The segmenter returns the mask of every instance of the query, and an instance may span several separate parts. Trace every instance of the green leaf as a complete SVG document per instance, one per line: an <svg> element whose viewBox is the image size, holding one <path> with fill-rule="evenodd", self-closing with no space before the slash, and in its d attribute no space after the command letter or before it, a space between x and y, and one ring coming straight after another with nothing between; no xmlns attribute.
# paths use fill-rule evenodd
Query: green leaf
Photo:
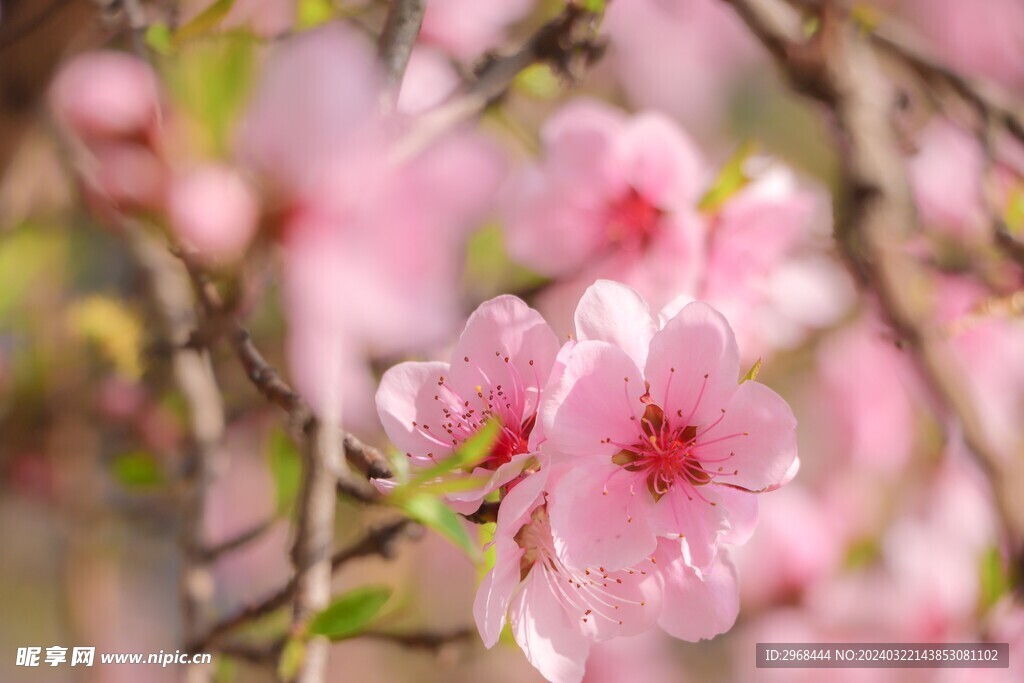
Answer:
<svg viewBox="0 0 1024 683"><path fill-rule="evenodd" d="M152 454L142 451L132 451L115 456L111 464L112 474L119 483L128 488L135 489L153 488L162 485L165 481L164 473L159 463Z"/></svg>
<svg viewBox="0 0 1024 683"><path fill-rule="evenodd" d="M192 43L178 51L175 59L166 61L165 67L166 79L177 104L189 115L183 120L189 127L186 132L203 147L204 151L214 156L221 156L229 153L235 125L245 109L253 81L256 44L251 37L241 33L231 33Z"/></svg>
<svg viewBox="0 0 1024 683"><path fill-rule="evenodd" d="M981 584L980 597L982 610L987 610L997 603L1010 589L1013 583L1012 577L1003 560L998 548L992 547L982 555L979 575Z"/></svg>
<svg viewBox="0 0 1024 683"><path fill-rule="evenodd" d="M1008 231L1013 235L1018 235L1024 234L1024 184L1015 184L1010 188L1005 215L1005 221Z"/></svg>
<svg viewBox="0 0 1024 683"><path fill-rule="evenodd" d="M436 531L462 550L476 562L481 558L479 549L470 537L460 517L439 499L427 494L418 494L400 502L400 506L409 517L421 524Z"/></svg>
<svg viewBox="0 0 1024 683"><path fill-rule="evenodd" d="M268 449L271 473L275 484L277 507L278 514L283 515L287 514L298 494L301 483L302 469L301 457L291 440L283 430L275 430L268 439Z"/></svg>
<svg viewBox="0 0 1024 683"><path fill-rule="evenodd" d="M700 210L706 213L712 213L717 210L730 198L745 187L751 180L744 171L744 166L746 162L756 149L756 143L748 142L742 143L722 167L714 183L701 199L699 205Z"/></svg>
<svg viewBox="0 0 1024 683"><path fill-rule="evenodd" d="M868 566L878 558L880 551L877 541L871 538L862 538L853 542L848 546L845 559L845 567L849 569L856 569Z"/></svg>
<svg viewBox="0 0 1024 683"><path fill-rule="evenodd" d="M536 99L549 100L559 95L561 91L561 82L549 64L534 64L522 71L515 79L516 86L523 92Z"/></svg>
<svg viewBox="0 0 1024 683"><path fill-rule="evenodd" d="M469 470L490 455L492 449L500 433L501 428L500 421L493 417L485 423L477 432L463 442L453 455L442 460L435 465L421 471L406 486L410 488L416 488L453 471L462 469Z"/></svg>
<svg viewBox="0 0 1024 683"><path fill-rule="evenodd" d="M332 20L335 14L335 8L330 0L299 0L297 11L297 16L296 25L301 30L312 28Z"/></svg>
<svg viewBox="0 0 1024 683"><path fill-rule="evenodd" d="M279 680L286 681L291 681L296 677L300 670L305 659L306 649L305 642L299 638L291 638L286 642L279 659L277 670Z"/></svg>
<svg viewBox="0 0 1024 683"><path fill-rule="evenodd" d="M740 380L740 384L751 380L755 380L760 370L762 363L763 358L759 358L755 363Z"/></svg>
<svg viewBox="0 0 1024 683"><path fill-rule="evenodd" d="M353 590L343 595L313 618L309 625L309 633L326 636L335 641L358 635L373 620L390 597L392 592L390 588L378 586L370 586Z"/></svg>
<svg viewBox="0 0 1024 683"><path fill-rule="evenodd" d="M193 38L207 34L221 22L231 9L235 0L217 0L190 21L179 28L174 34L173 38L174 42L179 44Z"/></svg>
<svg viewBox="0 0 1024 683"><path fill-rule="evenodd" d="M466 258L464 270L464 277L466 289L479 299L487 299L505 292L520 292L537 288L547 282L546 278L512 261L505 247L505 236L499 225L492 224L477 231L470 236L466 246Z"/></svg>
<svg viewBox="0 0 1024 683"><path fill-rule="evenodd" d="M596 14L604 13L606 6L606 0L580 0L580 5L584 10Z"/></svg>
<svg viewBox="0 0 1024 683"><path fill-rule="evenodd" d="M486 574L495 566L496 560L496 548L492 543L496 529L496 523L479 524L478 537L478 541L481 547L485 548L483 555L483 562L479 565L478 576L478 580L482 581Z"/></svg>
<svg viewBox="0 0 1024 683"><path fill-rule="evenodd" d="M157 53L165 56L170 55L173 51L173 36L167 24L161 22L157 22L150 25L147 29L145 35L145 41L148 46Z"/></svg>

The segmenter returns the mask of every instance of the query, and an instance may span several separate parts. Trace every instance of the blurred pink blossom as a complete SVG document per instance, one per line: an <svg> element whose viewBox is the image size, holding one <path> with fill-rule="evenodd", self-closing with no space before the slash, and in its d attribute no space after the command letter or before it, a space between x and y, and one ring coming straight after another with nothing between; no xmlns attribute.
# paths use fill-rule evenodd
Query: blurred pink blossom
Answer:
<svg viewBox="0 0 1024 683"><path fill-rule="evenodd" d="M169 189L167 207L170 226L180 240L188 246L197 250L200 258L216 262L230 262L240 257L255 233L259 217L258 201L254 192L243 178L232 168L224 165L210 164L193 169L174 178Z"/></svg>
<svg viewBox="0 0 1024 683"><path fill-rule="evenodd" d="M492 418L499 420L502 430L491 452L469 476L487 478L483 487L448 495L450 501L459 512L475 512L484 496L518 477L534 449L532 437L542 388L547 381L558 352L558 340L541 316L516 297L505 295L482 304L470 317L452 353L451 362L405 362L392 367L383 375L377 395L378 414L391 442L406 454L413 465L427 467L444 460Z"/></svg>
<svg viewBox="0 0 1024 683"><path fill-rule="evenodd" d="M333 24L295 37L271 55L242 130L239 152L266 182L282 207L285 256L284 291L289 317L289 358L299 390L313 399L318 410L332 414L351 407L359 417L372 414L372 396L366 394L366 373L345 372L367 355L395 353L436 343L448 336L458 317L461 244L467 231L486 209L503 173L503 159L495 147L472 132L460 130L442 138L411 159L399 154L399 145L412 120L404 114L384 116L379 113L381 85L372 45L361 35L341 25Z"/></svg>
<svg viewBox="0 0 1024 683"><path fill-rule="evenodd" d="M939 231L951 237L972 241L984 239L988 221L983 204L982 181L984 162L983 152L975 137L947 120L936 118L931 121L923 131L919 140L920 150L909 162L909 177L920 216L926 227Z"/></svg>
<svg viewBox="0 0 1024 683"><path fill-rule="evenodd" d="M657 323L636 291L617 283L598 281L581 299L576 318L578 342L563 353L541 404L540 417L546 439L541 449L567 458L576 464L551 494L551 522L558 549L574 565L598 564L615 568L632 565L654 552L658 537L683 539L687 563L700 569L711 567L720 540L744 542L756 521L756 502L751 493L775 488L792 478L796 470L796 421L787 403L769 388L752 380L737 385L740 374L738 349L729 323L705 302L692 302L668 319Z"/></svg>
<svg viewBox="0 0 1024 683"><path fill-rule="evenodd" d="M126 138L144 135L159 118L159 100L156 76L150 66L138 58L122 52L102 50L78 55L63 66L53 81L50 91L50 103L58 121L76 135L89 140L104 138Z"/></svg>
<svg viewBox="0 0 1024 683"><path fill-rule="evenodd" d="M976 0L970 3L959 0L899 0L901 11L909 21L912 28L928 41L931 52L953 67L973 75L993 80L1011 92L1019 92L1024 86L1024 52L1020 47L1024 38L1024 6L1017 0Z"/></svg>
<svg viewBox="0 0 1024 683"><path fill-rule="evenodd" d="M917 375L908 356L897 348L892 333L871 315L865 315L859 320L826 338L818 350L817 375L820 419L827 427L830 448L843 454L857 464L878 471L890 473L902 470L913 452L920 414L920 404L923 394Z"/></svg>
<svg viewBox="0 0 1024 683"><path fill-rule="evenodd" d="M793 174L785 168L774 166L757 176L752 183L733 196L711 217L710 240L706 275L699 296L713 305L731 321L746 361L752 362L774 349L795 347L803 340L808 329L822 328L836 321L851 305L854 293L844 270L828 251L827 220L823 215L828 210L828 200L817 194L800 188Z"/></svg>
<svg viewBox="0 0 1024 683"><path fill-rule="evenodd" d="M612 277L637 288L659 307L680 293L693 291L702 270L704 227L695 210L705 170L694 144L673 124L660 114L649 113L630 118L620 111L597 101L578 100L562 108L544 124L541 134L545 154L537 167L526 169L512 189L506 212L508 248L513 257L544 275L578 280L585 287L597 277Z"/></svg>
<svg viewBox="0 0 1024 683"><path fill-rule="evenodd" d="M620 83L632 104L637 107L663 110L690 127L703 133L720 128L731 92L738 85L739 79L763 58L757 44L741 20L727 4L713 0L629 0L609 3L604 25L610 39L610 60ZM686 83L686 87L666 87L673 84Z"/></svg>

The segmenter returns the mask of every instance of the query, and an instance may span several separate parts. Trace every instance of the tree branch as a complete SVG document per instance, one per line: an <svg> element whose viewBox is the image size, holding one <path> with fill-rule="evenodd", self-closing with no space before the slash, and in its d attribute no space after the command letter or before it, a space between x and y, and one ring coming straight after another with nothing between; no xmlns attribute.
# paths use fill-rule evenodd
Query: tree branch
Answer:
<svg viewBox="0 0 1024 683"><path fill-rule="evenodd" d="M420 116L415 127L399 145L398 157L407 158L416 154L442 133L474 117L506 92L520 72L537 63L549 63L563 78L574 79L578 78L576 65L589 66L603 55L604 46L595 36L601 15L570 2L561 14L539 28L519 49L508 55L489 57L476 71L475 80L436 108Z"/></svg>
<svg viewBox="0 0 1024 683"><path fill-rule="evenodd" d="M414 46L420 31L428 0L392 0L378 44L378 56L384 70L386 93L385 108L393 109L398 99L404 75Z"/></svg>
<svg viewBox="0 0 1024 683"><path fill-rule="evenodd" d="M870 43L842 18L833 3L822 4L821 29L811 40L804 43L797 14L782 0L730 0L733 5L799 89L823 102L835 115L839 124L842 173L835 228L836 240L842 254L863 285L874 289L889 325L906 341L926 380L959 422L965 442L989 476L998 510L1014 551L1019 553L1024 531L1024 508L1019 491L1024 489L1024 472L1014 459L1003 458L990 442L977 413L962 368L934 323L927 273L903 247L906 240L916 228L916 216L892 122L896 94L882 73Z"/></svg>
<svg viewBox="0 0 1024 683"><path fill-rule="evenodd" d="M227 311L216 287L193 259L178 250L177 254L184 262L192 279L194 289L206 316L206 328L218 332L226 329L229 341L250 382L271 402L283 409L289 416L291 423L304 433L310 433L315 427L317 420L311 409L301 397L264 358L252 340L250 333ZM378 450L366 444L347 432L341 432L341 442L346 459L354 467L369 478L389 478L393 476L390 464L385 456ZM199 345L209 343L211 335L200 334ZM196 345L196 341L191 339L190 344Z"/></svg>
<svg viewBox="0 0 1024 683"><path fill-rule="evenodd" d="M403 537L412 537L418 535L423 530L410 520L403 518L367 532L364 537L352 545L336 552L331 558L330 565L332 572L337 571L349 562L363 557L376 556L388 559L394 556L396 542ZM188 649L193 652L201 652L218 646L228 634L285 606L292 600L297 588L297 581L293 578L283 587L265 599L247 607L215 624L203 638L190 645Z"/></svg>
<svg viewBox="0 0 1024 683"><path fill-rule="evenodd" d="M421 631L399 632L367 631L361 634L360 637L388 641L407 648L424 649L436 652L448 645L472 638L476 632L474 628L465 627L449 631Z"/></svg>
<svg viewBox="0 0 1024 683"><path fill-rule="evenodd" d="M187 273L159 240L150 236L140 227L125 218L122 227L131 251L147 279L153 300L163 320L166 335L172 349L172 365L174 380L188 407L191 445L183 463L180 499L182 567L179 580L182 608L183 637L186 642L196 637L203 627L213 592L213 583L203 536L203 526L208 486L223 462L222 442L225 426L224 408L208 354L204 350L187 348L185 344L196 324L194 304Z"/></svg>

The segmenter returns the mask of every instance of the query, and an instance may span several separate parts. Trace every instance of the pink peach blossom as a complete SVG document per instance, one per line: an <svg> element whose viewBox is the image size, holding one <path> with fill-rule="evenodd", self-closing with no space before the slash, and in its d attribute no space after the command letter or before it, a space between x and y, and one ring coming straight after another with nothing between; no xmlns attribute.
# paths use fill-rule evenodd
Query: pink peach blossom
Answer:
<svg viewBox="0 0 1024 683"><path fill-rule="evenodd" d="M919 142L920 149L908 162L910 182L921 219L926 227L938 231L950 237L974 241L984 239L988 221L983 203L982 178L984 170L984 156L981 147L971 134L945 119L935 119L922 132Z"/></svg>
<svg viewBox="0 0 1024 683"><path fill-rule="evenodd" d="M834 322L847 310L853 299L853 289L841 265L828 252L831 237L826 233L828 201L818 193L800 187L793 173L781 166L770 166L709 217L711 223L706 274L699 290L701 298L712 304L730 320L746 361L752 362L776 349L794 347L804 339L808 330L824 327Z"/></svg>
<svg viewBox="0 0 1024 683"><path fill-rule="evenodd" d="M125 53L107 50L82 53L64 65L53 81L50 91L50 102L58 120L74 134L86 138L125 138L140 135L159 119L159 102L157 81L153 70L144 61Z"/></svg>
<svg viewBox="0 0 1024 683"><path fill-rule="evenodd" d="M586 659L593 643L640 634L658 625L672 636L691 640L712 637L732 627L738 608L735 572L723 553L713 567L701 574L684 562L681 543L662 539L656 552L632 565L613 572L599 566L573 566L556 550L544 487L564 485L564 466L533 473L511 490L501 504L494 538L495 564L481 585L474 606L474 616L485 645L491 648L497 641L507 617L515 639L531 662L548 680L557 683L576 683L583 678Z"/></svg>
<svg viewBox="0 0 1024 683"><path fill-rule="evenodd" d="M389 369L382 378L376 401L381 421L393 445L404 451L414 466L430 466L453 454L460 444L477 432L491 417L500 420L501 432L489 455L471 474L488 479L483 488L448 495L456 510L474 512L484 496L519 475L529 454L534 453L531 436L535 425L541 390L548 378L558 352L558 340L541 316L516 297L505 295L481 304L469 319L452 353L451 362L404 362Z"/></svg>
<svg viewBox="0 0 1024 683"><path fill-rule="evenodd" d="M722 128L730 98L742 81L759 63L766 64L757 42L731 7L715 0L630 0L609 3L603 26L609 37L609 53L606 57L631 104L636 107L661 110L702 134L701 140ZM685 83L687 87L666 87L667 83Z"/></svg>
<svg viewBox="0 0 1024 683"><path fill-rule="evenodd" d="M454 131L415 155L399 158L396 147L412 124L407 114L384 115L379 112L381 85L373 46L358 32L333 23L289 40L271 55L242 128L238 151L265 183L267 193L281 209L285 255L284 289L289 315L288 355L301 393L331 401L314 405L322 412L372 415L367 371L350 372L362 358L407 351L441 342L459 318L460 306L458 286L464 236L486 209L502 177L503 159L494 145L469 130Z"/></svg>
<svg viewBox="0 0 1024 683"><path fill-rule="evenodd" d="M171 228L184 243L198 251L201 258L222 262L235 260L242 254L256 231L259 211L257 198L247 182L233 169L225 165L210 164L193 169L174 178L169 189L167 210Z"/></svg>
<svg viewBox="0 0 1024 683"><path fill-rule="evenodd" d="M563 355L564 368L554 373L539 410L545 438L542 449L577 464L551 493L550 520L558 548L573 565L630 566L654 552L660 538L683 539L687 562L700 569L711 566L720 540L744 541L756 520L755 492L777 487L792 477L796 466L796 421L787 403L769 388L752 380L737 385L740 376L739 355L733 333L723 316L704 302L692 302L662 322L656 322L640 295L619 283L599 281L586 292L577 310L577 343Z"/></svg>
<svg viewBox="0 0 1024 683"><path fill-rule="evenodd" d="M545 123L541 132L544 154L539 166L527 169L512 188L506 210L506 237L511 256L542 274L580 281L585 287L596 277L613 277L638 289L660 306L682 292L693 292L701 272L705 228L695 210L702 186L702 162L692 142L668 119L654 112L632 117L597 101L579 100L564 107Z"/></svg>

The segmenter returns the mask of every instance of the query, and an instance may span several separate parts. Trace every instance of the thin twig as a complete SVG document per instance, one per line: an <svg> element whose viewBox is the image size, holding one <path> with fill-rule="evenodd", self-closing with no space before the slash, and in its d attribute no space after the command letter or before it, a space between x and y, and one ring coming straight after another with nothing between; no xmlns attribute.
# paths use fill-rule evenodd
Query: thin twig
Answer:
<svg viewBox="0 0 1024 683"><path fill-rule="evenodd" d="M291 423L303 432L309 432L317 422L314 413L298 392L285 382L278 371L266 361L252 339L250 334L226 309L216 286L194 260L183 253L178 249L177 254L184 262L192 278L193 287L207 317L205 329L216 331L226 330L229 341L250 382L272 403L283 409L289 416ZM370 478L389 478L393 476L390 464L385 455L347 432L341 432L341 441L346 460L359 471ZM194 337L188 343L192 345L209 343L211 334L200 334L198 343Z"/></svg>
<svg viewBox="0 0 1024 683"><path fill-rule="evenodd" d="M517 50L507 55L489 57L477 71L475 80L436 108L420 116L415 127L398 146L396 157L405 158L413 156L444 132L453 128L477 115L505 93L522 71L536 63L548 63L562 77L573 80L578 78L576 64L590 65L602 56L604 45L596 38L596 31L601 15L570 2L561 14L542 26Z"/></svg>
<svg viewBox="0 0 1024 683"><path fill-rule="evenodd" d="M188 276L179 262L169 254L161 241L149 235L139 226L126 219L122 227L133 255L147 278L154 302L163 320L166 335L173 351L172 364L175 381L188 406L191 444L183 465L180 497L182 566L179 579L182 608L183 637L186 642L195 638L203 630L213 590L213 581L204 548L203 529L207 490L215 474L221 467L224 457L221 447L225 428L224 408L208 354L204 350L188 348L184 345L196 323L193 299Z"/></svg>
<svg viewBox="0 0 1024 683"><path fill-rule="evenodd" d="M332 572L337 571L351 561L364 557L377 556L388 559L394 556L396 540L413 535L412 529L418 534L421 529L408 519L403 518L367 532L359 541L335 553L331 558L330 564ZM202 639L189 646L189 650L195 652L205 651L218 645L226 635L273 612L286 606L292 599L297 587L296 581L292 579L281 589L259 602L249 606L215 624Z"/></svg>
<svg viewBox="0 0 1024 683"><path fill-rule="evenodd" d="M451 644L470 639L477 631L472 628L467 627L448 631L416 631L404 632L366 631L359 635L363 637L391 642L407 648L424 649L436 652Z"/></svg>
<svg viewBox="0 0 1024 683"><path fill-rule="evenodd" d="M239 549L261 537L270 529L274 526L278 520L272 517L260 523L230 539L215 545L206 548L201 551L204 558L207 562L212 562L227 554Z"/></svg>
<svg viewBox="0 0 1024 683"><path fill-rule="evenodd" d="M384 106L388 109L393 109L398 99L404 75L415 43L419 34L428 0L392 0L378 44L378 55L384 71L386 92Z"/></svg>

